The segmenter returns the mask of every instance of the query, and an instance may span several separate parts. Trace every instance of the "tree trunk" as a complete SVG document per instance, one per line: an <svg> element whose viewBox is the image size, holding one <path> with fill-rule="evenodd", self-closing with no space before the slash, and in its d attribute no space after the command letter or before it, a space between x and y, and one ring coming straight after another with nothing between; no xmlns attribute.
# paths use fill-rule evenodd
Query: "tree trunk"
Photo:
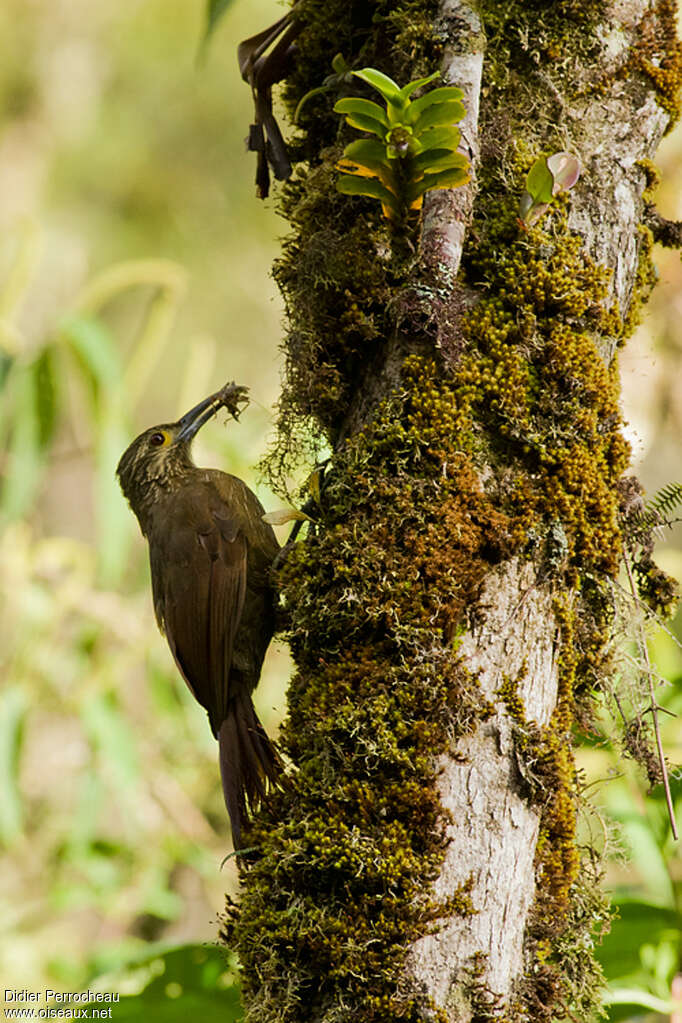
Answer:
<svg viewBox="0 0 682 1023"><path fill-rule="evenodd" d="M279 480L302 452L326 440L333 448L310 535L293 549L282 570L282 592L296 668L281 742L292 760L291 785L255 820L242 870L243 896L230 936L242 959L247 1018L259 1023L524 1020L592 1019L599 1003L599 972L591 955L592 934L605 924L595 853L576 844L577 787L571 747L573 724L589 722L592 702L608 673L607 643L613 627L609 586L621 558L617 489L629 454L620 432L615 352L631 332L650 285L650 236L640 223L653 153L674 116L681 67L673 4L662 2L465 3L300 1L297 11L304 24L285 94L290 106L325 79L339 50L354 69L372 65L404 84L441 66L446 80L464 90L463 146L473 162L472 181L462 189L427 193L421 217L392 229L374 201L337 194L335 164L349 135L331 109L339 92L312 97L303 108L295 174L280 203L293 228L275 272L288 305L287 374L280 409L280 440L269 470ZM529 229L516 214L526 172L537 156L563 150L579 155L582 180Z"/></svg>

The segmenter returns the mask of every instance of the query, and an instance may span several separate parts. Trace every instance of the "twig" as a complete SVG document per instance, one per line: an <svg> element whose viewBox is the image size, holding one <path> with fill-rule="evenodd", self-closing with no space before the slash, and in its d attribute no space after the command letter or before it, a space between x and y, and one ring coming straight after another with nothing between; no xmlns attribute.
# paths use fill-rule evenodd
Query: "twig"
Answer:
<svg viewBox="0 0 682 1023"><path fill-rule="evenodd" d="M622 719L625 726L628 724L626 716L624 712L619 698L615 690L612 695Z"/></svg>
<svg viewBox="0 0 682 1023"><path fill-rule="evenodd" d="M678 836L669 781L660 732L658 713L659 708L656 700L653 679L653 671L649 656L647 641L641 622L638 622L637 630L638 634L638 642L645 667L651 702L651 709L659 761L661 769L668 813L674 840L678 841ZM623 558L633 598L637 601L637 592L627 552L625 550Z"/></svg>

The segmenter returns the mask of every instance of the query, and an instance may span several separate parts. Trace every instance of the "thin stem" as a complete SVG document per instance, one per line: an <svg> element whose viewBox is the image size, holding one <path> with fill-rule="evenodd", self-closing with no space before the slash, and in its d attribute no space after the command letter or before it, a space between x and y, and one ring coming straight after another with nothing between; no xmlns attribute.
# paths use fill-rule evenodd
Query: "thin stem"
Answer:
<svg viewBox="0 0 682 1023"><path fill-rule="evenodd" d="M622 719L625 726L627 726L627 718L622 707L620 700L615 690L612 695Z"/></svg>
<svg viewBox="0 0 682 1023"><path fill-rule="evenodd" d="M661 769L668 813L674 840L678 841L678 836L669 781L660 732L658 716L658 706L656 701L653 678L653 671L649 656L647 640L641 622L638 622L638 642L645 667L651 702L651 709L659 761ZM637 601L637 593L627 552L625 550L623 558L633 598Z"/></svg>

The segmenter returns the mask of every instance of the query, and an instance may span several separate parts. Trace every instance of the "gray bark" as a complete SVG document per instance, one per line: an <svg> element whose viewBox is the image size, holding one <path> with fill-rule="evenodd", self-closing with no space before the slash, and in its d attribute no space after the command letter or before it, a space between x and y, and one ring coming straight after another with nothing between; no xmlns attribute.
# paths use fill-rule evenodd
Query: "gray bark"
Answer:
<svg viewBox="0 0 682 1023"><path fill-rule="evenodd" d="M524 797L513 734L519 726L498 698L496 714L458 745L456 757L442 758L439 789L443 803L453 816L448 828L449 846L432 895L442 900L473 876L471 898L475 912L469 917L452 916L436 933L421 938L411 949L410 966L415 982L444 1008L451 1023L468 1023L473 1010L457 992L478 953L483 953L478 983L507 1007L524 969L524 935L535 892L535 853L541 815ZM569 226L583 237L592 260L613 270L608 304L615 300L623 317L629 309L638 261L644 175L636 162L654 154L669 120L648 83L630 78L612 83L606 95L592 96L570 107L553 83L547 83L565 131L566 148L578 153L583 163L583 177L572 194ZM494 702L504 674L515 679L526 659L527 671L519 683L528 721L543 726L549 722L557 702L557 654L561 640L552 611L552 595L548 584L538 584L532 564L513 561L490 574L481 602L484 618L469 631L459 652L468 668L478 675L483 695ZM444 0L440 13L444 23L460 32L444 63L446 81L464 88L468 114L462 137L475 163L479 149L476 122L484 47L474 5ZM475 173L470 186L455 193L433 192L426 196L422 242L424 259L452 281L459 267L464 237L475 196ZM650 3L615 3L601 33L604 72L612 72L621 65ZM604 359L611 360L614 345L602 344Z"/></svg>
<svg viewBox="0 0 682 1023"><path fill-rule="evenodd" d="M485 953L485 986L507 1003L515 980L523 972L523 939L528 912L535 896L534 858L541 813L524 798L515 751L514 732L519 726L499 702L496 714L458 745L458 760L442 757L439 790L443 804L453 817L448 829L449 844L441 874L434 886L434 896L443 899L473 876L472 899L476 913L467 917L452 916L440 930L419 940L411 952L414 975L439 1005L447 1007L453 1020L467 1019L465 1007L452 999L476 953ZM483 696L494 703L504 675L516 678L526 660L526 671L519 683L519 694L524 702L528 719L547 726L557 699L557 638L549 589L538 586L533 565L515 560L490 576L480 604L488 609L485 619L468 633L459 651L466 664L478 676Z"/></svg>

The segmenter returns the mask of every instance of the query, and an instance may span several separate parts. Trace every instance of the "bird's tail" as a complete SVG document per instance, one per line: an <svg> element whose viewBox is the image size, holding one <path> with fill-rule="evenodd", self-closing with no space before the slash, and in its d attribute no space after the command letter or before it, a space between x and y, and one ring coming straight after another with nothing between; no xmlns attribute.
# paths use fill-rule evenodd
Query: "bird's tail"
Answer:
<svg viewBox="0 0 682 1023"><path fill-rule="evenodd" d="M242 827L248 824L248 810L256 808L265 797L269 788L275 785L282 770L282 763L257 716L249 694L245 692L230 702L227 716L220 727L218 735L220 768L224 797L231 823L233 842L235 849L240 848Z"/></svg>

